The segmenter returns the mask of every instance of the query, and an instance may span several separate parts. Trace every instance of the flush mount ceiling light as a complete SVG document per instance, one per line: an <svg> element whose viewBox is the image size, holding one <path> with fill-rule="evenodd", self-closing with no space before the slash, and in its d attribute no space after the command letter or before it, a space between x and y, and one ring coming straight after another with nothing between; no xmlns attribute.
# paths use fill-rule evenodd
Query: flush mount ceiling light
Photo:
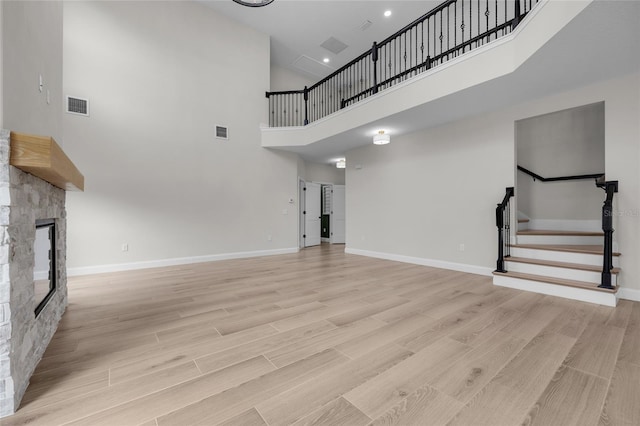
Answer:
<svg viewBox="0 0 640 426"><path fill-rule="evenodd" d="M384 16L386 17L390 17L392 14L391 10L388 10L384 12Z"/></svg>
<svg viewBox="0 0 640 426"><path fill-rule="evenodd" d="M342 169L346 168L346 159L341 159L336 162L336 166L338 169Z"/></svg>
<svg viewBox="0 0 640 426"><path fill-rule="evenodd" d="M330 59L325 57L323 60L324 63L329 63L330 61Z"/></svg>
<svg viewBox="0 0 640 426"><path fill-rule="evenodd" d="M386 134L385 134L384 130L381 130L377 132L379 133L373 136L373 143L377 145L384 145L390 143L390 135Z"/></svg>
<svg viewBox="0 0 640 426"><path fill-rule="evenodd" d="M244 6L253 7L260 7L265 6L273 2L275 0L232 0L236 3Z"/></svg>

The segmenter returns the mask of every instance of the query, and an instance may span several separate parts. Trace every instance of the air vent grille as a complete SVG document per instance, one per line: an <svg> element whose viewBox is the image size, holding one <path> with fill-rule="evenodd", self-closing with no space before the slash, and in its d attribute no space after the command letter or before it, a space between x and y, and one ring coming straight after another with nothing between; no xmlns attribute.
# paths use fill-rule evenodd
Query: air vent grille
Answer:
<svg viewBox="0 0 640 426"><path fill-rule="evenodd" d="M81 115L85 116L89 116L89 100L76 97L72 96L67 96L67 112L73 114Z"/></svg>
<svg viewBox="0 0 640 426"><path fill-rule="evenodd" d="M226 126L222 126L216 125L216 138L223 139L228 139L228 129Z"/></svg>

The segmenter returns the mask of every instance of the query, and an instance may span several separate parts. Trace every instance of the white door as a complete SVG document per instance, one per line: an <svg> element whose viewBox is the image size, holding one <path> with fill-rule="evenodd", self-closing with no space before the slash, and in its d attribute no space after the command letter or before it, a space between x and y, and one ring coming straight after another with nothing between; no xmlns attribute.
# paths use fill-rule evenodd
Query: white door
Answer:
<svg viewBox="0 0 640 426"><path fill-rule="evenodd" d="M321 244L321 185L317 183L311 183L306 183L305 200L305 208L304 212L305 220L305 247L315 246Z"/></svg>
<svg viewBox="0 0 640 426"><path fill-rule="evenodd" d="M344 244L346 240L345 217L345 185L333 185L333 189L331 223L331 244Z"/></svg>

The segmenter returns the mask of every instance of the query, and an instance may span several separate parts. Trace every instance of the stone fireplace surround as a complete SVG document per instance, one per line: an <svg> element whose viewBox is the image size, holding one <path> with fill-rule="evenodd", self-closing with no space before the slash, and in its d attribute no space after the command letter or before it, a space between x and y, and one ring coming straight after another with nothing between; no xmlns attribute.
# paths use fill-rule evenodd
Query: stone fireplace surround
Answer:
<svg viewBox="0 0 640 426"><path fill-rule="evenodd" d="M17 409L31 377L47 346L54 334L67 305L65 191L35 176L10 165L10 131L0 129L0 418L14 413ZM56 219L56 292L36 318L34 311L34 260L35 224L37 219Z"/></svg>

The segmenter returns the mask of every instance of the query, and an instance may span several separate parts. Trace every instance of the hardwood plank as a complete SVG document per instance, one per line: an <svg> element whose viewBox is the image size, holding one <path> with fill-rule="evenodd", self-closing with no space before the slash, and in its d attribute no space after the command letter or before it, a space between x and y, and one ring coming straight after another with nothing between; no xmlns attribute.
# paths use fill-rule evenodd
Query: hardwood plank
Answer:
<svg viewBox="0 0 640 426"><path fill-rule="evenodd" d="M111 383L117 383L146 375L152 372L181 363L188 359L195 359L204 355L218 352L277 333L275 329L268 325L264 325L233 334L211 340L197 341L191 344L175 343L170 346L162 346L158 349L132 354L126 358L120 359L110 364L110 377Z"/></svg>
<svg viewBox="0 0 640 426"><path fill-rule="evenodd" d="M464 405L460 402L450 397L427 385L421 387L372 422L372 426L381 426L394 425L413 426L444 425L458 413Z"/></svg>
<svg viewBox="0 0 640 426"><path fill-rule="evenodd" d="M556 424L580 426L590 424L596 424L600 416L601 408L608 388L608 380L563 366L558 371L536 403L532 408L523 423L531 425L543 425Z"/></svg>
<svg viewBox="0 0 640 426"><path fill-rule="evenodd" d="M633 306L620 350L618 358L619 362L623 362L633 364L640 367L640 303L634 303Z"/></svg>
<svg viewBox="0 0 640 426"><path fill-rule="evenodd" d="M399 363L412 354L408 351L395 345L388 345L372 352L362 357L342 365L316 377L309 385L291 389L256 405L256 407L268 424L272 426L283 425L288 425L306 416L327 403L339 397L364 382Z"/></svg>
<svg viewBox="0 0 640 426"><path fill-rule="evenodd" d="M516 311L499 307L484 314L479 318L458 329L449 335L449 337L462 343L473 346L480 344L499 332L508 324L521 320L523 313Z"/></svg>
<svg viewBox="0 0 640 426"><path fill-rule="evenodd" d="M292 317L296 315L314 310L320 309L324 307L323 303L312 302L307 304L265 313L261 313L253 315L240 314L237 318L226 318L216 322L216 329L223 335L230 334L257 326L277 321L286 318Z"/></svg>
<svg viewBox="0 0 640 426"><path fill-rule="evenodd" d="M310 336L293 343L277 348L264 354L270 361L279 368L309 356L313 354L339 345L379 329L386 324L371 318L367 318L362 320L342 326L315 336Z"/></svg>
<svg viewBox="0 0 640 426"><path fill-rule="evenodd" d="M295 344L299 339L311 337L335 329L335 326L325 321L321 321L309 325L297 328L260 339L235 347L198 358L195 361L201 371L205 373L217 370L247 359L266 353L279 347L291 343Z"/></svg>
<svg viewBox="0 0 640 426"><path fill-rule="evenodd" d="M6 425L14 425L31 423L36 421L40 424L62 424L82 419L95 413L117 406L189 380L198 377L200 373L194 363L190 361L181 365L136 380L132 382L113 386L74 398L31 410L22 411L8 420ZM5 418L2 423L5 425Z"/></svg>
<svg viewBox="0 0 640 426"><path fill-rule="evenodd" d="M602 425L640 425L640 404L638 404L638 385L640 382L640 366L619 361L615 368L599 423Z"/></svg>
<svg viewBox="0 0 640 426"><path fill-rule="evenodd" d="M219 424L219 426L268 426L260 415L254 407L226 421Z"/></svg>
<svg viewBox="0 0 640 426"><path fill-rule="evenodd" d="M320 425L332 426L335 425L364 426L370 423L372 420L342 397L340 397L294 423L293 426Z"/></svg>
<svg viewBox="0 0 640 426"><path fill-rule="evenodd" d="M612 377L613 371L618 354L624 335L624 330L617 327L592 325L587 327L581 335L565 361L567 365L576 369L602 377L608 380Z"/></svg>
<svg viewBox="0 0 640 426"><path fill-rule="evenodd" d="M470 351L470 347L445 337L432 345L413 355L397 365L383 372L359 386L344 394L345 398L357 408L371 418L377 418L426 383L434 379L443 370L455 363L466 353Z"/></svg>
<svg viewBox="0 0 640 426"><path fill-rule="evenodd" d="M124 403L95 413L68 424L85 425L90 424L94 426L102 425L111 426L115 424L122 425L140 424L151 419L156 418L194 403L212 395L216 394L274 370L274 366L261 356L234 365L225 369L203 375L176 385Z"/></svg>
<svg viewBox="0 0 640 426"><path fill-rule="evenodd" d="M404 298L391 296L384 299L384 300L365 305L357 309L354 309L344 313L335 315L327 319L337 326L342 326L379 313L395 307L403 305L409 302L409 300Z"/></svg>
<svg viewBox="0 0 640 426"><path fill-rule="evenodd" d="M330 306L326 306L312 311L303 313L271 323L272 326L281 331L285 331L322 320L328 320L334 316L345 315L371 305L361 301L351 301L342 304L338 304Z"/></svg>
<svg viewBox="0 0 640 426"><path fill-rule="evenodd" d="M501 332L496 334L465 354L453 365L441 365L438 376L428 382L431 386L460 401L466 403L492 380L504 366L520 352L527 342L522 339L518 339L505 333Z"/></svg>
<svg viewBox="0 0 640 426"><path fill-rule="evenodd" d="M159 426L172 425L206 425L213 424L226 420L275 395L304 383L318 375L324 369L330 369L344 364L349 360L334 350L330 349L305 359L276 370L241 384L224 392L215 394L162 416L157 419Z"/></svg>
<svg viewBox="0 0 640 426"><path fill-rule="evenodd" d="M543 332L530 341L521 352L500 371L497 376L493 379L473 397L471 401L459 412L449 425L485 425L489 426L519 424L525 417L533 405L545 389L576 340L565 336L549 332Z"/></svg>
<svg viewBox="0 0 640 426"><path fill-rule="evenodd" d="M400 337L417 329L423 328L432 324L434 320L421 315L415 315L379 328L375 330L336 346L336 349L352 358L356 358L366 354L382 346L395 341Z"/></svg>

